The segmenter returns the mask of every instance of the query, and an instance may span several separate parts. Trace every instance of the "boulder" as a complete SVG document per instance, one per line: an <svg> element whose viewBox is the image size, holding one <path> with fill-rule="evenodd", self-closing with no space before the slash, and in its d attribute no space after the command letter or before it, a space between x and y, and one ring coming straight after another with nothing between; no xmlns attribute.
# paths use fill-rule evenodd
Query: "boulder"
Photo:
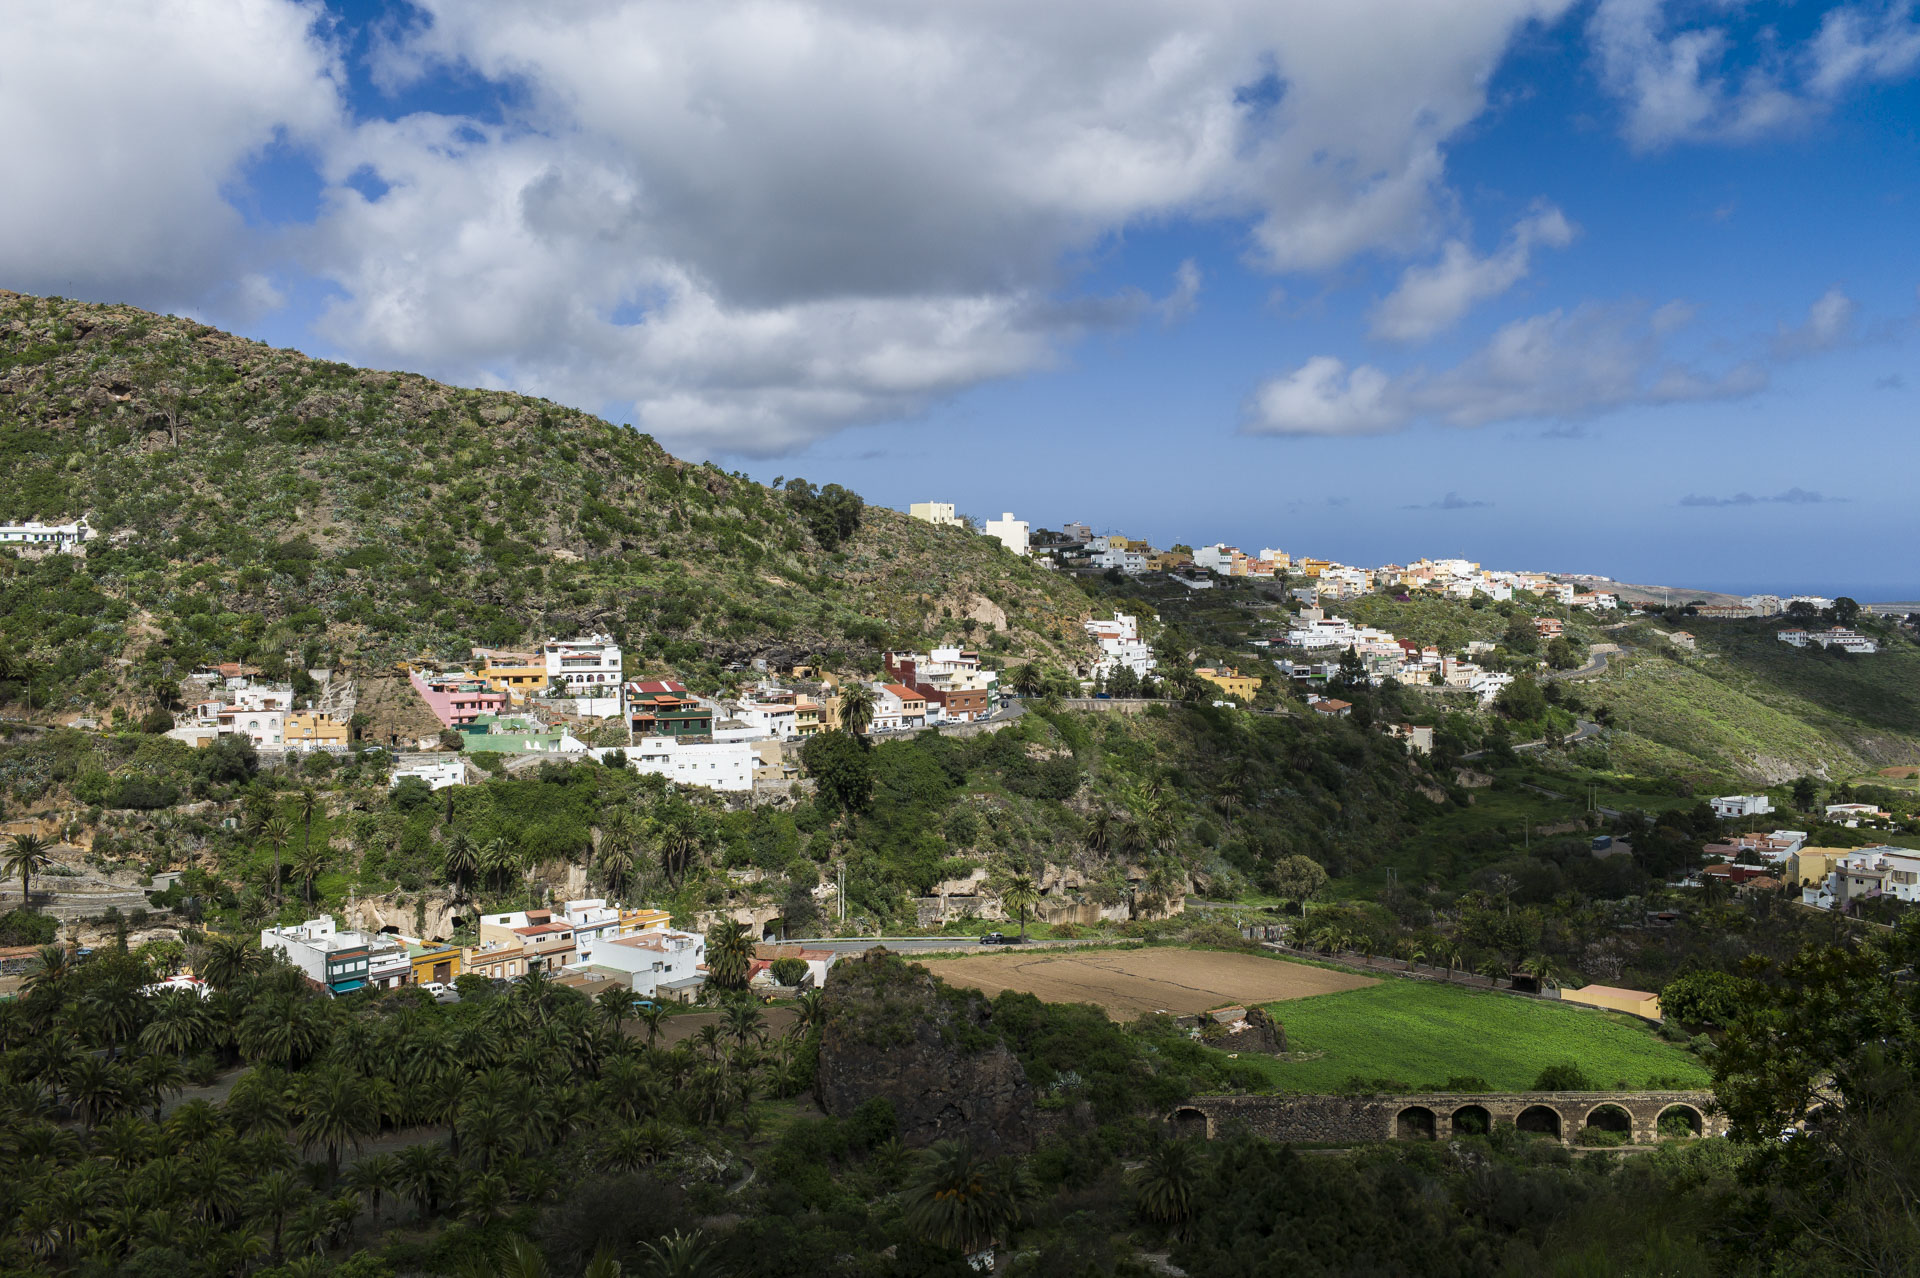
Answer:
<svg viewBox="0 0 1920 1278"><path fill-rule="evenodd" d="M896 1113L899 1138L910 1147L959 1138L993 1152L1024 1152L1032 1148L1035 1130L1035 1095L1022 1066L992 1024L991 1007L980 992L947 987L925 969L881 948L836 963L830 971L823 998L823 1025L816 1093L827 1113L844 1118L870 1099L885 1098Z"/></svg>

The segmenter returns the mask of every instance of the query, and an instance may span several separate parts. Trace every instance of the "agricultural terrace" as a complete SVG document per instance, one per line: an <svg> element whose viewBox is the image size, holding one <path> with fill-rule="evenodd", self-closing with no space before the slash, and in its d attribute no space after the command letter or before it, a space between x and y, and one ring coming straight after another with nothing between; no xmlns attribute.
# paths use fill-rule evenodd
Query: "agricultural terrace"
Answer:
<svg viewBox="0 0 1920 1278"><path fill-rule="evenodd" d="M1270 1008L1285 1029L1295 1059L1283 1061L1243 1054L1240 1061L1253 1064L1285 1090L1333 1092L1352 1078L1394 1080L1414 1090L1446 1087L1451 1079L1478 1078L1495 1091L1527 1090L1548 1066L1576 1064L1598 1088L1646 1086L1656 1078L1673 1087L1708 1087L1711 1077L1699 1058L1627 1015L1416 980L1388 980L1363 988L1298 999Z"/></svg>
<svg viewBox="0 0 1920 1278"><path fill-rule="evenodd" d="M1247 1005L1309 998L1341 991L1356 991L1377 984L1372 978L1257 955L1155 947L1147 949L983 955L927 961L925 967L949 984L980 989L990 997L1008 989L1032 994L1046 1002L1095 1004L1116 1020L1129 1021L1142 1013L1163 1012L1189 1014L1233 1004Z"/></svg>

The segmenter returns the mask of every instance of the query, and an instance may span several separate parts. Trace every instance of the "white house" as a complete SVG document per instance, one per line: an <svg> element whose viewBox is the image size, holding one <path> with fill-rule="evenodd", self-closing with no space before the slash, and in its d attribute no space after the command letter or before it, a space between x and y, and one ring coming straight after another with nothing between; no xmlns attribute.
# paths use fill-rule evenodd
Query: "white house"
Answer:
<svg viewBox="0 0 1920 1278"><path fill-rule="evenodd" d="M390 789L396 787L404 780L410 777L424 781L431 790L437 791L444 788L466 784L466 765L459 757L405 763L397 767L390 775Z"/></svg>
<svg viewBox="0 0 1920 1278"><path fill-rule="evenodd" d="M1016 555L1025 556L1029 553L1029 539L1030 527L1028 521L1016 519L1011 512L1004 512L1000 520L985 520L984 533L1001 541L1005 548Z"/></svg>
<svg viewBox="0 0 1920 1278"><path fill-rule="evenodd" d="M1722 796L1711 799L1710 805L1715 816L1721 819L1733 819L1756 815L1770 814L1772 810L1769 797L1763 794Z"/></svg>
<svg viewBox="0 0 1920 1278"><path fill-rule="evenodd" d="M693 742L671 737L641 737L623 749L630 767L643 774L663 776L676 784L698 786L719 792L748 793L752 791L756 758L750 740ZM604 760L610 748L593 748L587 752L597 760Z"/></svg>
<svg viewBox="0 0 1920 1278"><path fill-rule="evenodd" d="M1504 672L1481 671L1473 676L1468 686L1483 704L1489 704L1498 696L1500 692L1513 683L1514 676Z"/></svg>
<svg viewBox="0 0 1920 1278"><path fill-rule="evenodd" d="M1147 558L1143 552L1122 546L1110 546L1095 553L1092 558L1093 565L1103 570L1117 569L1124 574L1137 576L1148 572Z"/></svg>
<svg viewBox="0 0 1920 1278"><path fill-rule="evenodd" d="M70 523L48 524L33 520L17 523L0 523L0 545L14 545L41 552L68 553L82 546L93 534L85 517Z"/></svg>
<svg viewBox="0 0 1920 1278"><path fill-rule="evenodd" d="M1846 907L1850 902L1886 896L1908 903L1920 901L1920 852L1889 846L1876 846L1851 851L1838 861L1822 886L1803 888L1803 902L1823 908Z"/></svg>
<svg viewBox="0 0 1920 1278"><path fill-rule="evenodd" d="M260 935L261 951L281 954L311 980L337 996L364 987L389 988L405 983L410 969L406 947L388 935L338 929L331 916L324 915L293 926L263 930Z"/></svg>
<svg viewBox="0 0 1920 1278"><path fill-rule="evenodd" d="M1140 638L1137 617L1116 612L1111 620L1091 619L1083 623L1084 630L1099 643L1103 656L1093 667L1094 677L1109 678L1121 668L1129 669L1137 676L1146 676L1155 666L1150 647Z"/></svg>
<svg viewBox="0 0 1920 1278"><path fill-rule="evenodd" d="M579 639L564 641L549 639L542 647L550 695L576 698L578 713L595 717L614 717L622 714L621 691L623 685L622 651L609 634L596 634Z"/></svg>
<svg viewBox="0 0 1920 1278"><path fill-rule="evenodd" d="M1850 827L1856 826L1860 820L1887 820L1890 814L1872 804L1859 803L1826 804L1825 815L1830 822L1843 823Z"/></svg>
<svg viewBox="0 0 1920 1278"><path fill-rule="evenodd" d="M704 980L705 940L700 935L669 929L653 929L622 937L604 938L594 946L591 967L624 980L637 996L648 999L690 1001Z"/></svg>

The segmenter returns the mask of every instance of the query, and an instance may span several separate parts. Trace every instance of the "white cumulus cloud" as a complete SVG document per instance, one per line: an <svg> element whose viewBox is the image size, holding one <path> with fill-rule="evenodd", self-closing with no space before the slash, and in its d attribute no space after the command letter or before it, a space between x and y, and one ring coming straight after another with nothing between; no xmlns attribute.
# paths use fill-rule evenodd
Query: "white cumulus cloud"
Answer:
<svg viewBox="0 0 1920 1278"><path fill-rule="evenodd" d="M1767 384L1767 368L1752 360L1713 370L1674 357L1663 347L1663 338L1674 330L1673 312L1634 304L1556 310L1510 322L1459 364L1438 371L1417 367L1393 375L1367 364L1349 368L1333 357L1318 356L1261 386L1253 396L1243 429L1253 435L1359 435L1393 431L1422 421L1472 428L1499 422L1578 421L1623 408L1743 397Z"/></svg>
<svg viewBox="0 0 1920 1278"><path fill-rule="evenodd" d="M1372 316L1373 335L1400 341L1424 340L1448 329L1477 303L1502 294L1527 275L1535 246L1563 247L1571 242L1576 231L1559 209L1547 204L1530 212L1515 225L1504 244L1492 254L1479 257L1463 240L1448 240L1437 263L1408 267L1395 290L1378 305Z"/></svg>
<svg viewBox="0 0 1920 1278"><path fill-rule="evenodd" d="M1637 148L1651 149L1682 141L1745 141L1808 121L1857 84L1901 78L1920 67L1920 27L1913 0L1886 0L1836 5L1825 14L1817 34L1799 45L1781 45L1770 37L1744 48L1731 26L1711 21L1739 5L1705 6L1673 0L1600 0L1588 28L1603 83L1625 108L1623 133Z"/></svg>

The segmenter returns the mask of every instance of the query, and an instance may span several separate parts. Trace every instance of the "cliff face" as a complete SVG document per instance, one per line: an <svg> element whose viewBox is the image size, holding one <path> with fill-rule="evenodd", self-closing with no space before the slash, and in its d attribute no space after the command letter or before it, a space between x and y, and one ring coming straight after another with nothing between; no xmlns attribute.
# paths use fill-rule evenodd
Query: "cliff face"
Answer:
<svg viewBox="0 0 1920 1278"><path fill-rule="evenodd" d="M989 1003L977 992L948 988L925 970L881 949L834 965L824 993L824 1024L816 1089L824 1109L843 1118L865 1101L882 1096L895 1108L902 1143L920 1147L940 1140L963 1139L986 1151L1024 1151L1032 1147L1035 1121L1034 1093L1021 1064L993 1029Z"/></svg>

